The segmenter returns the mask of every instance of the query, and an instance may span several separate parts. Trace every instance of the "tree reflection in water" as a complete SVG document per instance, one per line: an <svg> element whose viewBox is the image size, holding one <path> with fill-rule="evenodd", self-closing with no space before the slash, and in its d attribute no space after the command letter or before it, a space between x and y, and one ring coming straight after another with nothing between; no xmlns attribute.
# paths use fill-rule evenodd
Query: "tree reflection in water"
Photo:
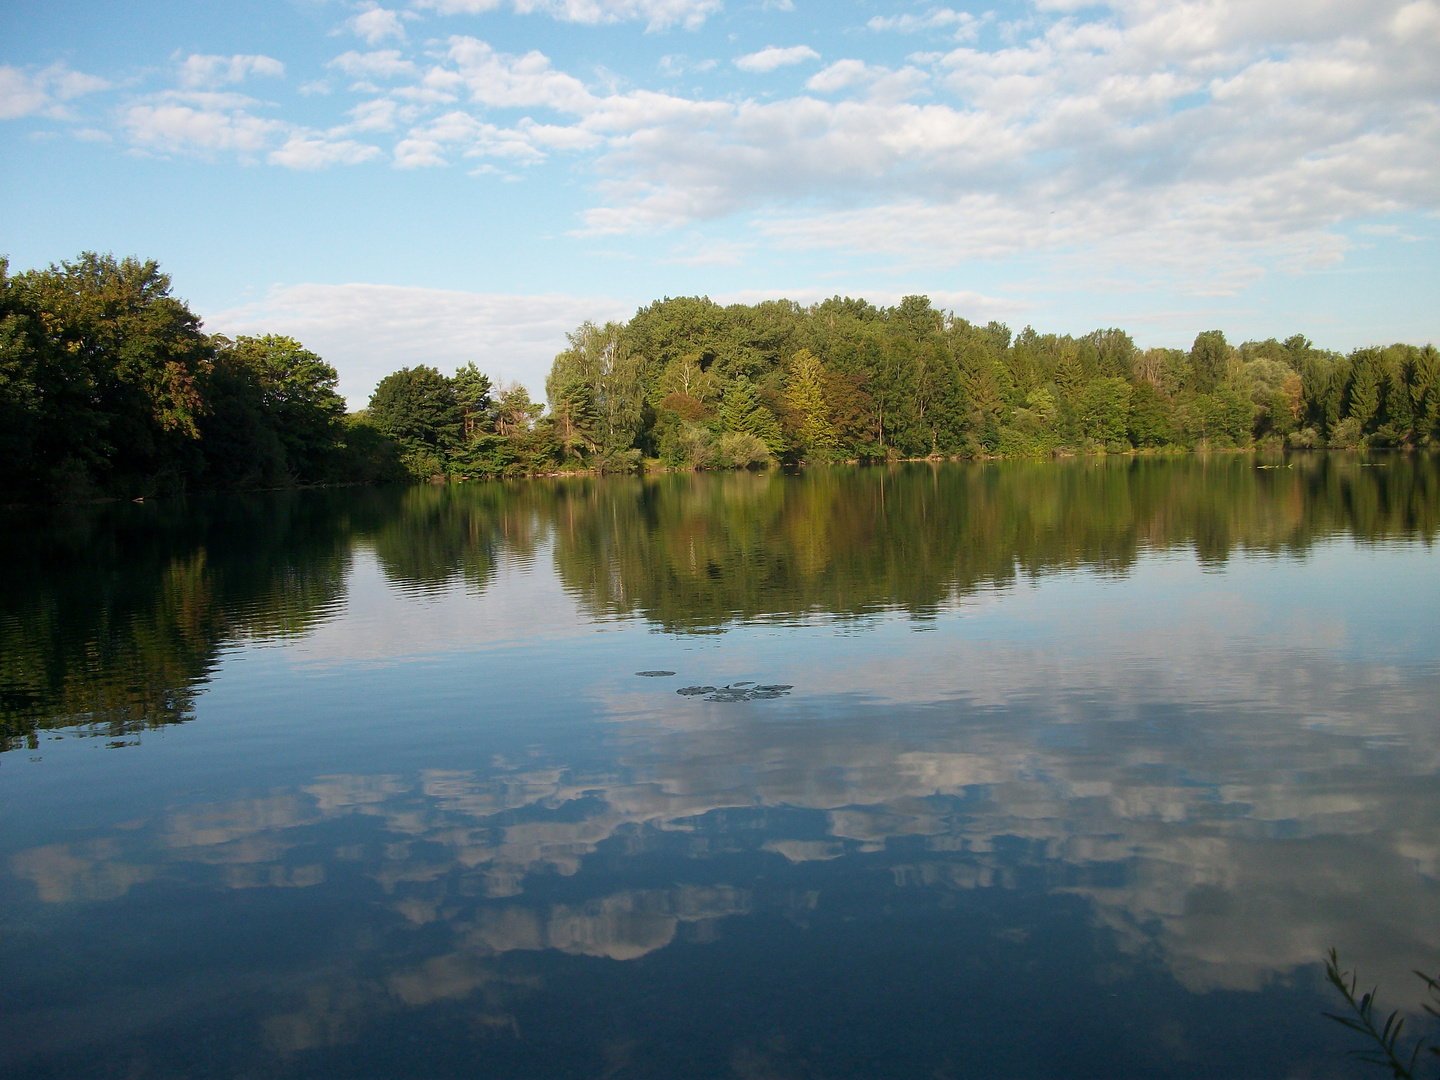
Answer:
<svg viewBox="0 0 1440 1080"><path fill-rule="evenodd" d="M583 688L573 642L486 671L555 671L533 694L565 722L506 737L460 724L444 761L402 762L403 732L370 767L183 789L153 811L107 806L108 817L6 851L4 894L21 930L0 952L15 980L0 1005L19 1021L0 1062L19 1072L166 1074L350 1075L577 1075L1213 1075L1216 1060L1262 1075L1325 1071L1344 1049L1320 1018L1323 951L1333 943L1383 985L1440 958L1440 759L1433 613L1391 612L1310 634L1277 634L1249 609L1202 627L1207 611L1167 612L1160 637L1130 599L1133 623L1064 625L994 637L886 636L888 626L929 626L987 589L1082 576L1124 583L1172 553L1221 570L1235 554L1313 557L1346 540L1381 552L1434 543L1440 502L1433 458L1318 455L1266 470L1247 457L1092 460L348 491L75 512L11 536L0 670L11 746L66 727L123 741L150 726L204 715L204 682L237 644L312 640L344 624L357 565L374 565L398 603L435 614L496 593L510 567L555 575L582 624L703 644L752 630L858 630L860 644L831 652L763 638L790 697L713 704L676 692L694 679L738 686L703 657L626 662L621 680ZM1346 646L1346 636L1380 631L1411 641L1423 663L1379 662Z"/></svg>
<svg viewBox="0 0 1440 1080"><path fill-rule="evenodd" d="M0 613L0 717L8 749L31 743L37 730L79 725L115 740L193 716L194 698L225 646L248 640L297 637L339 610L353 551L370 547L394 587L422 596L459 583L483 591L500 556L527 561L548 542L562 581L592 618L635 612L668 631L712 631L742 620L864 615L894 608L923 619L976 588L1075 567L1124 574L1144 551L1191 548L1207 564L1221 565L1236 551L1302 554L1318 541L1346 535L1362 542L1414 538L1432 542L1440 525L1440 484L1434 457L1395 455L1364 462L1351 454L1297 456L1283 469L1260 469L1250 456L1109 459L813 470L794 476L742 473L290 493L8 514L4 530L5 586Z"/></svg>

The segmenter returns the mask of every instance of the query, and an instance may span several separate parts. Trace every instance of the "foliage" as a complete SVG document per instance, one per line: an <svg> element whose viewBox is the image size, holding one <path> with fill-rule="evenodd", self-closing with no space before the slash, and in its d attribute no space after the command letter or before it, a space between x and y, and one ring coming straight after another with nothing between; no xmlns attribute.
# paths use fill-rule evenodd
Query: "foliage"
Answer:
<svg viewBox="0 0 1440 1080"><path fill-rule="evenodd" d="M1397 344L1338 354L1318 349L1303 335L1231 345L1219 329L1198 334L1190 349L1140 349L1115 327L1076 337L970 322L913 295L888 308L840 296L806 307L786 300L722 306L702 297L667 298L640 309L628 323L581 324L554 360L545 386L548 410L519 385L498 386L472 361L448 376L431 366L404 367L379 381L362 416L345 417L334 368L290 337L208 337L155 263L83 253L77 261L13 276L0 258L0 502L17 502L386 480L491 477L576 469L611 471L640 468L646 456L676 468L747 468L761 463L851 460L1262 447L1411 448L1440 445L1440 359L1434 347Z"/></svg>
<svg viewBox="0 0 1440 1080"><path fill-rule="evenodd" d="M1331 948L1326 963L1326 979L1343 997L1348 1007L1347 1014L1324 1014L1330 1019L1364 1036L1370 1048L1351 1052L1360 1060L1387 1069L1395 1080L1417 1080L1416 1067L1426 1046L1425 1038L1417 1039L1407 1055L1400 1040L1406 1019L1393 1010L1383 1023L1378 1023L1375 1011L1375 989L1356 997L1358 977L1355 973L1341 970L1336 950ZM1418 970L1413 973L1424 983L1431 1000L1422 1004L1423 1011L1433 1017L1440 1018L1440 975L1433 978ZM1428 1053L1440 1062L1440 1044L1430 1044Z"/></svg>
<svg viewBox="0 0 1440 1080"><path fill-rule="evenodd" d="M800 454L815 459L822 459L833 451L836 445L836 438L824 392L824 370L819 360L807 349L802 349L793 357L785 394L785 403L788 408L796 447Z"/></svg>
<svg viewBox="0 0 1440 1080"><path fill-rule="evenodd" d="M221 487L276 486L288 478L313 482L326 478L343 435L344 401L336 390L338 378L334 368L292 338L268 335L261 337L213 338L214 358L207 395L209 410L202 423L202 449Z"/></svg>
<svg viewBox="0 0 1440 1080"><path fill-rule="evenodd" d="M462 412L454 383L434 368L421 365L414 368L403 368L381 379L371 396L368 409L371 420L379 430L398 444L412 457L430 455L457 442L462 428Z"/></svg>
<svg viewBox="0 0 1440 1080"><path fill-rule="evenodd" d="M4 419L6 453L0 467L0 499L108 493L135 495L184 487L186 479L204 470L197 446L205 406L201 385L211 369L212 350L196 316L170 294L170 281L156 263L84 253L75 261L12 276L0 261L0 415Z"/></svg>

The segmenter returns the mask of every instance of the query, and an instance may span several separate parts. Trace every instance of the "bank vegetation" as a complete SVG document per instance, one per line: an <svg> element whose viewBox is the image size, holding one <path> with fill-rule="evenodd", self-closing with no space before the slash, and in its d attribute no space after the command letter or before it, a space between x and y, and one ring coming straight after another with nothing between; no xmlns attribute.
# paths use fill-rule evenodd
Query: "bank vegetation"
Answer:
<svg viewBox="0 0 1440 1080"><path fill-rule="evenodd" d="M1391 344L1341 353L1317 347L1303 335L1231 345L1219 329L1200 333L1189 348L1138 348L1126 332L1110 327L1078 337L972 323L915 295L890 308L840 296L808 306L785 300L724 306L702 297L665 298L642 308L626 323L581 324L553 362L540 403L521 385L497 385L473 362L449 375L427 365L403 367L379 381L364 411L347 414L334 367L290 337L208 335L156 263L85 253L74 261L13 275L0 259L0 502L30 502L410 479L461 479L555 473L760 467L778 464L1248 448L1405 448L1440 444L1440 358L1432 345Z"/></svg>

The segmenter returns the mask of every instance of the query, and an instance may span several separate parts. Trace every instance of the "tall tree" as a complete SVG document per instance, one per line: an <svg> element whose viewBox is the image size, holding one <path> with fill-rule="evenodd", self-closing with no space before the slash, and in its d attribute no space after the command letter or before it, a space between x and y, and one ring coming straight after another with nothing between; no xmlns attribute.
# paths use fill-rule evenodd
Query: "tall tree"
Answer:
<svg viewBox="0 0 1440 1080"><path fill-rule="evenodd" d="M380 431L410 451L421 450L441 452L459 441L461 416L453 381L432 367L422 365L403 368L381 380L370 398L368 415Z"/></svg>
<svg viewBox="0 0 1440 1080"><path fill-rule="evenodd" d="M610 323L600 326L588 321L568 336L569 347L555 357L546 385L547 396L553 405L562 394L573 394L576 382L585 385L589 394L588 410L594 415L593 439L600 451L608 454L629 449L640 431L644 402L643 359L634 349L618 324Z"/></svg>
<svg viewBox="0 0 1440 1080"><path fill-rule="evenodd" d="M287 467L291 473L307 481L320 478L328 454L340 439L345 403L337 391L338 379L336 369L292 338L274 335L260 337L238 336L233 343L216 351L229 352L228 362L247 368L254 374L262 413L284 449Z"/></svg>
<svg viewBox="0 0 1440 1080"><path fill-rule="evenodd" d="M488 376L478 370L472 361L456 371L453 381L456 401L460 409L462 437L470 440L485 432L489 428L492 403L491 397L492 385Z"/></svg>
<svg viewBox="0 0 1440 1080"><path fill-rule="evenodd" d="M543 404L532 401L526 387L518 383L502 385L494 406L495 429L501 436L510 437L528 431L544 410Z"/></svg>
<svg viewBox="0 0 1440 1080"><path fill-rule="evenodd" d="M210 370L212 350L198 319L183 302L171 296L171 281L155 262L84 252L77 260L5 278L11 400L29 399L28 460L18 464L24 482L46 484L62 472L119 493L146 489L161 475L171 486L180 486L201 467L199 422L206 409L199 383Z"/></svg>
<svg viewBox="0 0 1440 1080"><path fill-rule="evenodd" d="M721 409L721 419L728 431L751 435L761 440L772 455L780 453L782 446L780 427L773 413L760 401L754 385L743 375L734 380L726 387Z"/></svg>
<svg viewBox="0 0 1440 1080"><path fill-rule="evenodd" d="M824 457L832 452L837 444L824 393L824 369L820 361L807 349L802 349L793 356L785 393L785 402L797 419L796 437L803 454Z"/></svg>

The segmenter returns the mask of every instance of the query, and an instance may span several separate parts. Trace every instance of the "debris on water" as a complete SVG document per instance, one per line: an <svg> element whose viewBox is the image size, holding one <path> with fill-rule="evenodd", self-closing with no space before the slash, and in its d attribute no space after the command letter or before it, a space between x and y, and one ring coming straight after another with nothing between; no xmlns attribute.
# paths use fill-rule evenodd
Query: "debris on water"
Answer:
<svg viewBox="0 0 1440 1080"><path fill-rule="evenodd" d="M635 673L637 676L646 677L665 677L674 676L677 672L666 670L643 670Z"/></svg>
<svg viewBox="0 0 1440 1080"><path fill-rule="evenodd" d="M793 688L793 684L758 684L752 680L737 680L723 686L717 686L708 684L685 686L677 689L676 693L682 696L690 697L703 696L704 701L727 703L733 703L757 700L768 700L788 696ZM638 674L660 674L642 672Z"/></svg>
<svg viewBox="0 0 1440 1080"><path fill-rule="evenodd" d="M746 690L731 690L727 688L719 690L708 696L703 700L714 702L740 702L750 700L751 695Z"/></svg>

